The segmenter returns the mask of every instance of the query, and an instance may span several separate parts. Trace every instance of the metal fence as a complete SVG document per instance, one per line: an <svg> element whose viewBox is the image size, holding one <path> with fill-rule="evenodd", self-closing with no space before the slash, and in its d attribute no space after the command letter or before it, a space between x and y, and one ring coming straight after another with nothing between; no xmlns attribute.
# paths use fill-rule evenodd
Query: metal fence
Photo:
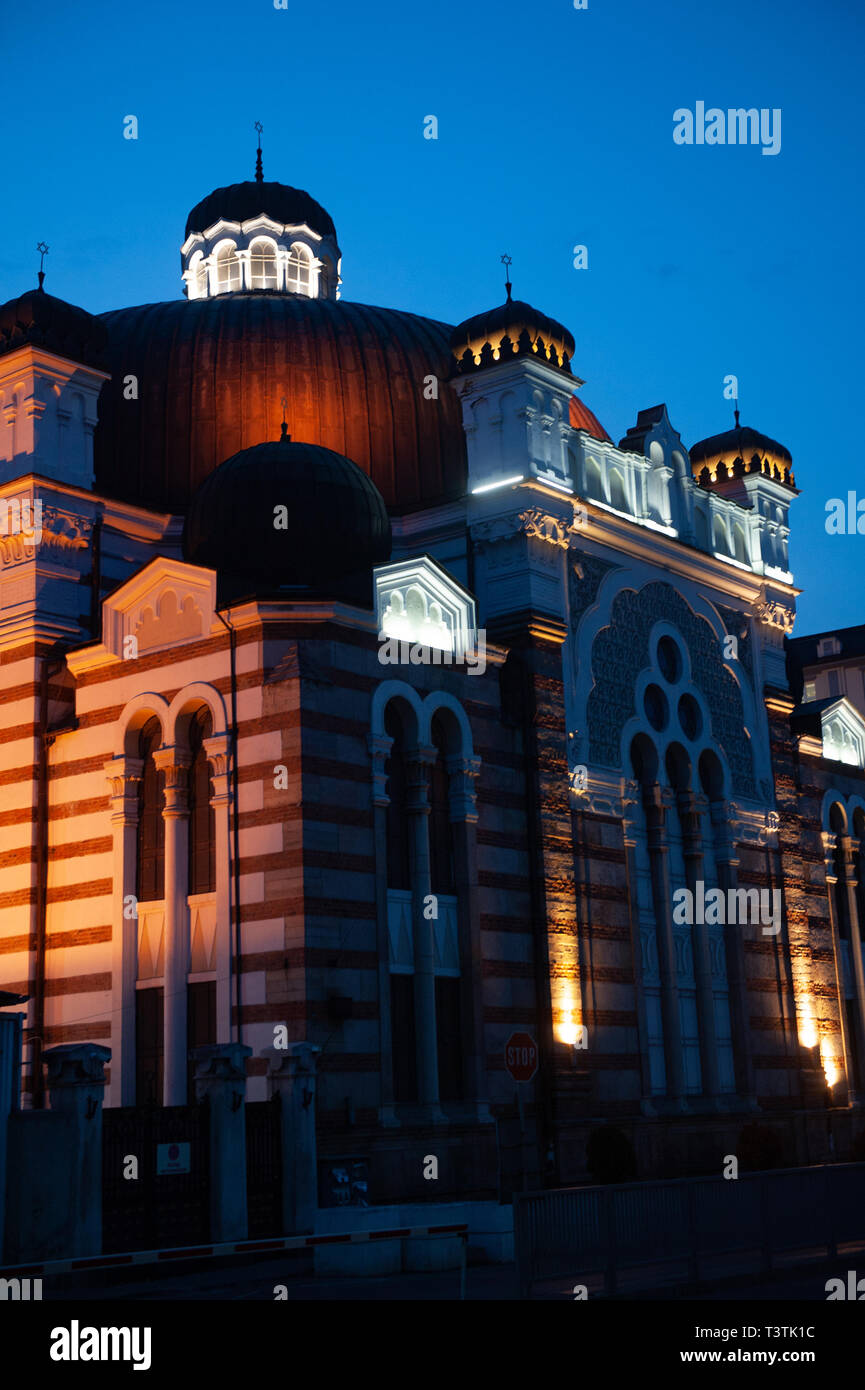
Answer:
<svg viewBox="0 0 865 1390"><path fill-rule="evenodd" d="M205 1104L176 1107L139 1107L108 1108L103 1111L103 1249L104 1253L205 1243L210 1238L208 1109ZM159 1165L159 1151L174 1147L180 1150L181 1161L172 1172L170 1163Z"/></svg>
<svg viewBox="0 0 865 1390"><path fill-rule="evenodd" d="M529 1298L536 1282L566 1277L578 1284L603 1281L603 1291L608 1294L673 1283L692 1284L739 1274L763 1274L812 1260L827 1259L865 1247L865 1162L742 1174L734 1180L718 1176L566 1189L514 1195L515 1255L521 1297Z"/></svg>
<svg viewBox="0 0 865 1390"><path fill-rule="evenodd" d="M245 1120L248 1229L249 1240L283 1234L282 1186L283 1182L280 1095L276 1094L269 1100L245 1103Z"/></svg>

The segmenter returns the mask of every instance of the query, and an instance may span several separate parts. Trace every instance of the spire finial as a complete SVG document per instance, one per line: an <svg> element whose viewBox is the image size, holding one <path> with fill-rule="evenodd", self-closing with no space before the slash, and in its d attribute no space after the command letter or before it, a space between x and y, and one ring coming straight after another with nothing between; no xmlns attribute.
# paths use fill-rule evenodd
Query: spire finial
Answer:
<svg viewBox="0 0 865 1390"><path fill-rule="evenodd" d="M737 396L734 400L734 410L735 426L738 430L739 426L740 414L738 406L738 399Z"/></svg>
<svg viewBox="0 0 865 1390"><path fill-rule="evenodd" d="M509 255L502 255L500 259L502 264L506 266L506 283L507 301L510 302L511 298L512 285L509 277L510 273L510 267L512 263L512 257Z"/></svg>
<svg viewBox="0 0 865 1390"><path fill-rule="evenodd" d="M37 243L36 249L40 254L40 268L38 273L39 285L39 289L42 289L45 276L44 267L44 256L49 252L49 247L43 240Z"/></svg>
<svg viewBox="0 0 865 1390"><path fill-rule="evenodd" d="M255 181L258 183L263 183L262 153L261 146L261 135L264 127L260 121L255 121L254 127L258 135L258 141L256 163Z"/></svg>
<svg viewBox="0 0 865 1390"><path fill-rule="evenodd" d="M281 427L281 442L291 442L291 437L287 431L286 411L288 402L286 397L283 397L281 401L283 416Z"/></svg>

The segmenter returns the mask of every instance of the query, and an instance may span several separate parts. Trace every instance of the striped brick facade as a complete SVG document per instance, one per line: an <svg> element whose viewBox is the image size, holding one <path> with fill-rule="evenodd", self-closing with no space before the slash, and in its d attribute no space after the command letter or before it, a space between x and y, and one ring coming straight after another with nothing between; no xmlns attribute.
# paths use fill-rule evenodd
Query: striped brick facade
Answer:
<svg viewBox="0 0 865 1390"><path fill-rule="evenodd" d="M102 496L87 483L85 430L75 481L8 459L0 494L45 505L45 534L29 543L0 545L0 989L25 994L24 1103L43 1105L41 1050L56 1043L91 1040L111 1048L107 1105L142 1104L144 1081L167 1106L187 1102L189 1040L248 1044L248 1100L271 1096L271 1070L290 1041L318 1047L317 1121L320 1156L366 1163L372 1202L505 1195L516 1188L604 1176L588 1153L598 1131L616 1128L641 1177L715 1171L758 1125L791 1164L850 1156L863 1128L865 1041L860 845L865 846L865 773L830 759L796 714L784 664L797 594L785 560L789 480L752 478L753 508L693 480L682 443L660 406L617 448L573 422L574 378L527 350L515 363L491 358L459 380L468 453L465 496L395 517L392 565L369 566L369 601L271 588L232 603L219 587L223 574L181 558L183 518ZM384 606L400 562L416 566L426 621L448 598L484 632L486 664L383 661ZM751 890L782 901L780 921L675 919L677 896L711 889L730 901ZM192 892L194 769L205 759L209 806L194 803L211 877ZM506 1041L517 1031L538 1043L537 1076L517 1083L506 1067ZM526 452L524 474L501 475L505 450ZM162 892L141 895L146 859ZM423 1177L426 1156L439 1158L438 1182ZM21 348L21 371L36 371L31 349Z"/></svg>

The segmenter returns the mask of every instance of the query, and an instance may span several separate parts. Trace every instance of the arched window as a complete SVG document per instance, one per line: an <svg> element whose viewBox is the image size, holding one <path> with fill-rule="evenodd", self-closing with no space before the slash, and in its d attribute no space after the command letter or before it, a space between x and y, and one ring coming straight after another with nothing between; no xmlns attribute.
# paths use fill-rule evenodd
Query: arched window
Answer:
<svg viewBox="0 0 865 1390"><path fill-rule="evenodd" d="M842 957L843 994L848 1052L847 1065L849 1085L855 1090L859 1090L863 1080L863 1061L858 1022L851 949L853 939L844 854L840 842L842 836L849 834L847 817L837 801L830 809L829 820L830 828L836 839L833 855L833 868L836 881L830 888L835 910L835 918ZM863 827L861 810L854 813L853 828L854 837ZM861 930L862 885L856 888L856 906Z"/></svg>
<svg viewBox="0 0 865 1390"><path fill-rule="evenodd" d="M138 802L136 896L139 902L158 901L164 899L164 823L162 814L164 775L156 769L154 754L162 742L161 726L157 717L151 717L142 727L139 734L138 756L143 762Z"/></svg>
<svg viewBox="0 0 865 1390"><path fill-rule="evenodd" d="M392 703L386 711L384 725L386 734L393 742L385 767L389 804L387 810L387 889L410 894L411 879L410 826L408 807L408 785L405 729L398 708ZM394 1098L398 1103L415 1101L418 1095L414 987L414 974L394 969L390 975L392 1047L392 1074ZM408 896L403 904L397 904L397 910L407 913L407 930L411 932L412 908Z"/></svg>
<svg viewBox="0 0 865 1390"><path fill-rule="evenodd" d="M586 497L603 502L603 487L600 463L590 457L586 464Z"/></svg>
<svg viewBox="0 0 865 1390"><path fill-rule="evenodd" d="M850 941L850 922L848 896L846 889L846 873L840 841L841 837L846 834L846 819L840 806L835 802L830 811L830 827L836 838L835 848L833 854L835 876L837 881L835 886L836 912L836 920L840 941Z"/></svg>
<svg viewBox="0 0 865 1390"><path fill-rule="evenodd" d="M610 475L610 505L621 512L626 512L630 511L624 479L618 471L614 469Z"/></svg>
<svg viewBox="0 0 865 1390"><path fill-rule="evenodd" d="M859 847L856 861L857 899L857 907L860 935L860 941L865 935L865 813L858 807L854 812L853 819L853 836L858 842Z"/></svg>
<svg viewBox="0 0 865 1390"><path fill-rule="evenodd" d="M735 525L733 532L734 558L747 565L748 561L747 547L745 533L741 526Z"/></svg>
<svg viewBox="0 0 865 1390"><path fill-rule="evenodd" d="M212 717L207 707L202 707L192 717L189 729L189 749L192 759L188 771L188 892L190 896L213 892L215 888L215 815L210 798L210 767L203 741L212 735Z"/></svg>
<svg viewBox="0 0 865 1390"><path fill-rule="evenodd" d="M396 708L391 704L385 713L385 733L394 740L385 765L389 802L387 810L387 883L389 888L406 890L411 888L407 795L407 776L405 742L403 723Z"/></svg>
<svg viewBox="0 0 865 1390"><path fill-rule="evenodd" d="M190 298L195 299L202 299L207 297L207 269L202 252L196 252L190 263L191 276L189 280Z"/></svg>
<svg viewBox="0 0 865 1390"><path fill-rule="evenodd" d="M641 925L641 947L644 959L643 984L644 991L651 1095L662 1096L666 1094L668 1085L667 1043L662 998L661 958L657 937L657 905L652 883L652 874L647 835L647 811L658 776L658 751L645 733L635 735L630 747L630 759L633 777L641 789L638 817L639 833L636 840L635 857L637 867L636 884Z"/></svg>
<svg viewBox="0 0 865 1390"><path fill-rule="evenodd" d="M437 751L430 775L430 815L428 819L430 859L430 884L432 892L439 898L438 910L440 923L447 919L449 909L440 899L456 895L454 843L454 826L450 820L449 779L446 764L448 749L447 727L442 713L436 713L431 720L431 742ZM445 1102L462 1100L464 1096L464 1080L462 1034L462 981L458 974L437 974L435 985L437 1052L440 1099ZM456 962L449 962L451 970L458 964L458 956Z"/></svg>
<svg viewBox="0 0 865 1390"><path fill-rule="evenodd" d="M287 268L286 289L292 292L307 295L311 295L311 257L309 252L303 245L295 244L291 249L288 259Z"/></svg>
<svg viewBox="0 0 865 1390"><path fill-rule="evenodd" d="M250 258L250 283L252 289L277 289L277 267L275 246L268 240L259 240L252 243Z"/></svg>
<svg viewBox="0 0 865 1390"><path fill-rule="evenodd" d="M241 286L241 269L240 264L236 256L234 243L226 242L221 245L217 253L217 293L239 290Z"/></svg>
<svg viewBox="0 0 865 1390"><path fill-rule="evenodd" d="M436 750L436 757L431 771L430 794L431 809L429 819L431 888L434 893L450 895L455 892L455 879L453 845L453 829L450 818L448 775L446 765L446 734L440 714L433 717L431 729L432 742Z"/></svg>

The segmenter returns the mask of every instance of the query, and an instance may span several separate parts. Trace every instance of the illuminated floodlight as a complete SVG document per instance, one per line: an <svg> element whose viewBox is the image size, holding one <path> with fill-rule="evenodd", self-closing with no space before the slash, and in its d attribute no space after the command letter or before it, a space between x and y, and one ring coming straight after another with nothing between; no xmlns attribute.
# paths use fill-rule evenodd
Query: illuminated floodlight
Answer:
<svg viewBox="0 0 865 1390"><path fill-rule="evenodd" d="M491 490L515 484L524 480L524 475L519 475L509 478L478 486L472 489L472 494L478 494L487 492Z"/></svg>

